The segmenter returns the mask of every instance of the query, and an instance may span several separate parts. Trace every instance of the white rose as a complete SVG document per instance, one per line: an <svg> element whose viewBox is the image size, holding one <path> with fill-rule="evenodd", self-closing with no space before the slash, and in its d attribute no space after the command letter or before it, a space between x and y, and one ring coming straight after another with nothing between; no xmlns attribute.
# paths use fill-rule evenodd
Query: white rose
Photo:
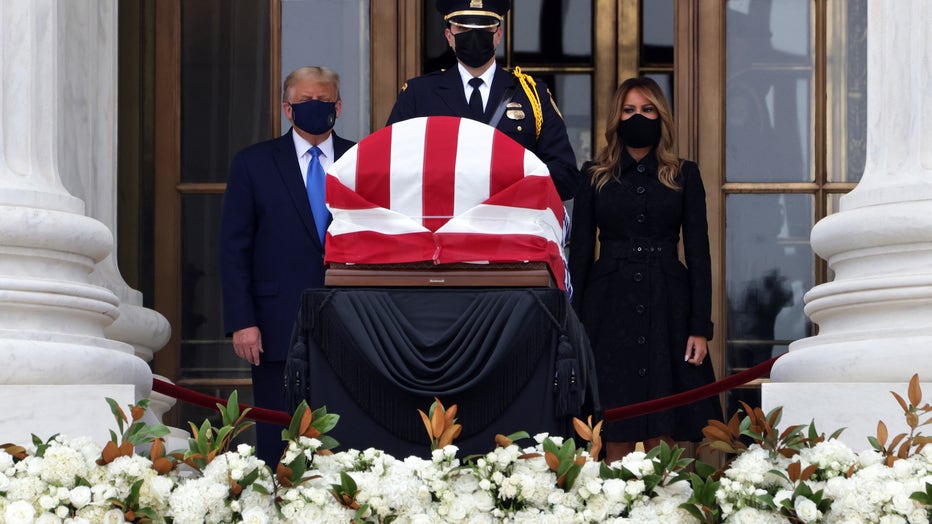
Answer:
<svg viewBox="0 0 932 524"><path fill-rule="evenodd" d="M62 524L62 519L56 515L52 513L42 513L35 521L35 524Z"/></svg>
<svg viewBox="0 0 932 524"><path fill-rule="evenodd" d="M43 495L39 497L39 506L44 509L49 511L53 509L58 506L58 502L55 498L48 495Z"/></svg>
<svg viewBox="0 0 932 524"><path fill-rule="evenodd" d="M794 508L798 517L805 522L814 522L821 516L815 503L812 501L804 497L798 497L794 502Z"/></svg>
<svg viewBox="0 0 932 524"><path fill-rule="evenodd" d="M22 500L17 500L8 505L4 513L5 518L4 522L8 524L33 524L35 517L35 510L33 506L27 502Z"/></svg>
<svg viewBox="0 0 932 524"><path fill-rule="evenodd" d="M916 504L906 493L899 493L894 495L891 500L894 511L902 515L909 515L916 510Z"/></svg>
<svg viewBox="0 0 932 524"><path fill-rule="evenodd" d="M124 524L125 522L124 514L118 509L111 509L104 514L101 524Z"/></svg>
<svg viewBox="0 0 932 524"><path fill-rule="evenodd" d="M268 516L262 508L256 507L251 507L242 513L242 520L243 524L267 524L269 520Z"/></svg>
<svg viewBox="0 0 932 524"><path fill-rule="evenodd" d="M479 487L478 479L471 475L460 475L453 484L454 492L461 494L467 494L476 491Z"/></svg>
<svg viewBox="0 0 932 524"><path fill-rule="evenodd" d="M91 502L92 498L92 493L90 488L86 486L77 486L69 491L68 497L72 505L77 509L82 508Z"/></svg>

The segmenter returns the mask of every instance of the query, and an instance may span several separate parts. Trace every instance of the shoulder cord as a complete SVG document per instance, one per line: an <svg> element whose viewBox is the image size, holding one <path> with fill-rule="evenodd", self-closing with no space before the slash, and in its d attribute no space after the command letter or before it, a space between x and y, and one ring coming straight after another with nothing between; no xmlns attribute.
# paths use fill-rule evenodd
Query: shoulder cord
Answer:
<svg viewBox="0 0 932 524"><path fill-rule="evenodd" d="M536 88L536 83L531 76L521 72L520 67L515 67L513 73L530 100L535 120L536 132L536 138L539 139L541 131L543 119L540 98Z"/></svg>

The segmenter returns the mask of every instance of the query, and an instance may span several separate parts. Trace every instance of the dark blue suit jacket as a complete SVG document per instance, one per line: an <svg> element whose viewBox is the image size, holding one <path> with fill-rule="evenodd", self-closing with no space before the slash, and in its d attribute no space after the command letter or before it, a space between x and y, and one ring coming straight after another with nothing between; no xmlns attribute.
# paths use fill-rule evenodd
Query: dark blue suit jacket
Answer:
<svg viewBox="0 0 932 524"><path fill-rule="evenodd" d="M291 130L281 137L250 146L237 153L233 160L225 194L221 228L219 264L222 282L224 325L227 336L240 329L258 325L262 336L263 361L286 361L291 334L302 291L308 288L324 287L323 247L317 233L297 158ZM334 152L337 159L355 143L338 137L334 132Z"/></svg>
<svg viewBox="0 0 932 524"><path fill-rule="evenodd" d="M489 124L506 91L512 94L511 102L520 105L520 111L502 115L496 127L536 155L547 165L557 190L564 201L572 198L581 179L575 156L568 138L565 123L555 108L545 83L535 79L541 105L543 120L540 136L536 137L535 119L529 99L514 75L501 67L497 67L490 88L490 94L483 121ZM457 66L443 71L435 72L408 80L398 97L386 125L412 118L428 116L443 116L472 117Z"/></svg>

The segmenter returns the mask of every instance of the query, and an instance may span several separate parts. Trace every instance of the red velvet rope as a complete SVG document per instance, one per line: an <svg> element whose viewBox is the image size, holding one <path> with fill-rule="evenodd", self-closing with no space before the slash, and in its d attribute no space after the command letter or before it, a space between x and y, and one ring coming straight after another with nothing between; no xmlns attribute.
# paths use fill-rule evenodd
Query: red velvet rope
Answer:
<svg viewBox="0 0 932 524"><path fill-rule="evenodd" d="M638 416L656 411L660 411L688 404L723 392L765 375L769 373L778 356L746 370L710 384L684 392L661 398L621 407L605 410L604 421L610 422ZM215 409L218 404L226 406L227 402L220 398L207 395L154 378L153 383L153 390L177 399L200 406ZM291 424L291 416L284 412L256 407L240 403L240 410L251 409L246 418L287 427Z"/></svg>
<svg viewBox="0 0 932 524"><path fill-rule="evenodd" d="M638 416L657 411L661 411L691 403L723 392L748 382L769 373L778 356L770 359L760 364L721 380L690 390L661 398L606 410L604 414L605 423Z"/></svg>
<svg viewBox="0 0 932 524"><path fill-rule="evenodd" d="M216 409L218 404L227 405L226 400L204 394L163 381L157 378L153 378L153 391L199 406ZM266 409L239 403L240 410L251 409L246 418L278 425L284 427L290 426L292 416L282 411Z"/></svg>

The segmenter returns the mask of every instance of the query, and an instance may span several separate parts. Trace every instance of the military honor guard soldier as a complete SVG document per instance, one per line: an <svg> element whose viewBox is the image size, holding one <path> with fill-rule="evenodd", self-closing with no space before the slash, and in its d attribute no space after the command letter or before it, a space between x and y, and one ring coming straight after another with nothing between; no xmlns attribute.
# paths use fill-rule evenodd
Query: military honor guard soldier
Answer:
<svg viewBox="0 0 932 524"><path fill-rule="evenodd" d="M457 59L457 67L431 73L408 80L402 87L386 125L412 118L428 116L452 116L474 119L495 127L537 155L547 166L562 200L572 199L581 178L563 120L545 83L520 72L520 67L510 71L496 65L495 52L503 37L502 23L511 6L511 0L436 0L436 7L446 22L445 36Z"/></svg>

